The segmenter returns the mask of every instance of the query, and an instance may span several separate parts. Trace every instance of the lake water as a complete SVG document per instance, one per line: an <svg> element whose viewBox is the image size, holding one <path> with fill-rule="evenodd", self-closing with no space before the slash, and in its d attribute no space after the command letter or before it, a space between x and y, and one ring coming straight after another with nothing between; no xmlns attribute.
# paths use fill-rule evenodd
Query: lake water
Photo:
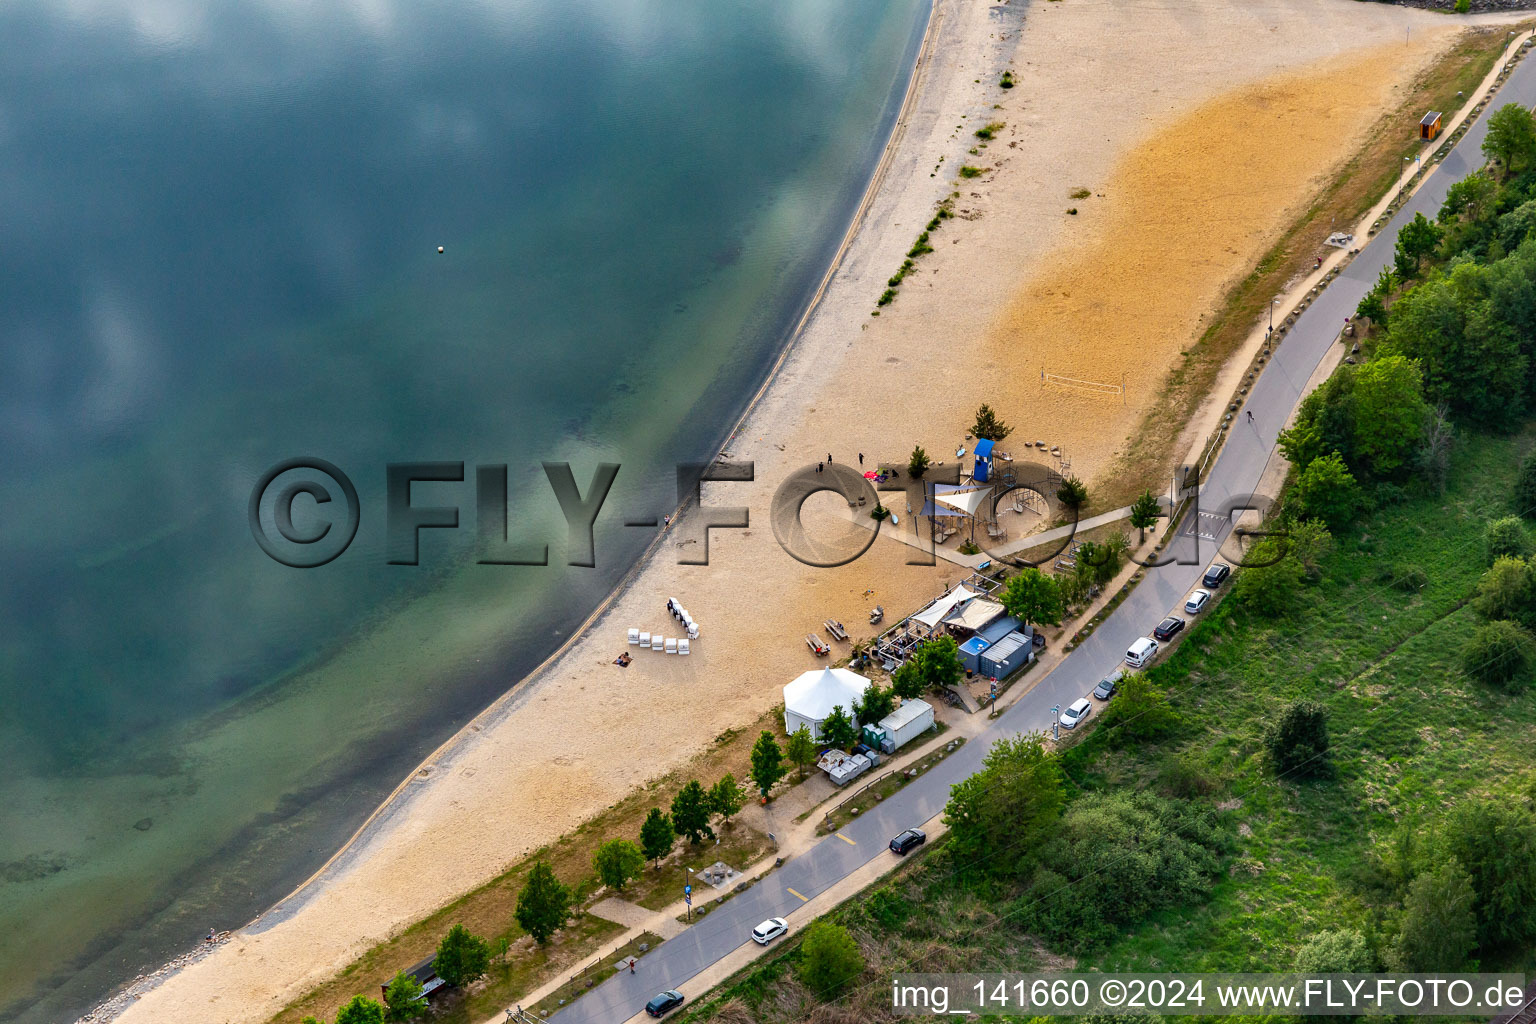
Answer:
<svg viewBox="0 0 1536 1024"><path fill-rule="evenodd" d="M441 0L323 4L205 0L14 0L0 7L0 578L0 1021L67 1021L116 984L190 945L211 926L238 927L318 866L423 756L561 642L655 536L620 522L671 510L676 462L712 456L824 271L889 131L921 32L924 0ZM320 569L287 568L260 552L246 514L252 487L269 466L298 455L328 459L356 481L362 524L350 549ZM414 504L459 506L461 529L423 531L419 566L387 565L383 490L389 462L465 461L467 482L417 484ZM565 525L539 463L567 459L583 490L599 461L622 465L597 530L597 567L566 567ZM475 565L475 465L508 464L511 539L549 544L550 567ZM317 531L332 505L296 500L294 530Z"/></svg>

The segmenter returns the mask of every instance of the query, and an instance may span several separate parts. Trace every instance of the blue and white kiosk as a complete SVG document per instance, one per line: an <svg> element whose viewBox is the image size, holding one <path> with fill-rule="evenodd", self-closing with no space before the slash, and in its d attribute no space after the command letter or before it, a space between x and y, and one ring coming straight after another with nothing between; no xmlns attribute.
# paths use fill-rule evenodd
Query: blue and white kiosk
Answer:
<svg viewBox="0 0 1536 1024"><path fill-rule="evenodd" d="M973 472L973 479L979 483L988 483L992 466L993 447L995 442L989 439L978 439L974 448L975 464Z"/></svg>

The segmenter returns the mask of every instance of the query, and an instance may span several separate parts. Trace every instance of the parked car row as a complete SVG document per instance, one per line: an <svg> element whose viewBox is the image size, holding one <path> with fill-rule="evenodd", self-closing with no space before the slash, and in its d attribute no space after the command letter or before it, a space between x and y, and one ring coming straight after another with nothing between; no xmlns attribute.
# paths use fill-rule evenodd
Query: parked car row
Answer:
<svg viewBox="0 0 1536 1024"><path fill-rule="evenodd" d="M1186 627L1187 620L1177 615L1169 615L1152 630L1152 636L1139 637L1127 651L1124 661L1132 669L1139 669L1150 663L1159 651L1160 643L1169 641ZM1218 562L1210 566L1202 578L1202 587L1191 592L1184 604L1184 612L1191 616L1198 615L1208 607L1213 597L1212 590L1221 586L1231 575L1230 566ZM904 856L926 843L926 834L918 828L908 828L892 838L888 847L897 856ZM1094 703L1085 696L1075 701L1060 714L1059 723L1062 728L1073 729L1093 713ZM760 945L765 945L790 931L784 918L770 918L752 929L751 940ZM668 989L654 997L644 1008L650 1016L659 1018L685 1002L682 992ZM1117 668L1099 682L1090 696L1106 703L1115 696L1127 673L1126 668Z"/></svg>

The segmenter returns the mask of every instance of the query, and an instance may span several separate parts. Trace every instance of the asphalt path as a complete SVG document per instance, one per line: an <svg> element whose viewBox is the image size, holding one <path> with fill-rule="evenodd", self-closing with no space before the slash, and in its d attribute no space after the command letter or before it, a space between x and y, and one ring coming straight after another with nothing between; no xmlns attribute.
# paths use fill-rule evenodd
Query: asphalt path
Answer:
<svg viewBox="0 0 1536 1024"><path fill-rule="evenodd" d="M1280 431L1344 323L1392 260L1397 229L1420 211L1433 220L1451 185L1483 165L1481 149L1491 109L1512 102L1536 106L1536 59L1519 62L1494 99L1446 159L1430 174L1417 193L1318 296L1275 348L1201 490L1199 506L1188 513L1165 551L1172 563L1147 569L1144 579L1094 633L987 730L912 783L743 892L709 912L705 918L644 957L636 974L619 973L550 1018L560 1024L616 1024L634 1016L655 993L675 988L694 998L686 982L749 940L750 929L768 917L785 917L875 858L893 857L886 845L899 831L924 823L942 811L952 785L976 771L994 739L1021 733L1049 731L1060 708L1088 694L1100 679L1120 666L1128 646L1183 603L1232 529L1232 518L1222 513L1256 491ZM707 907L715 891L696 885L695 894Z"/></svg>

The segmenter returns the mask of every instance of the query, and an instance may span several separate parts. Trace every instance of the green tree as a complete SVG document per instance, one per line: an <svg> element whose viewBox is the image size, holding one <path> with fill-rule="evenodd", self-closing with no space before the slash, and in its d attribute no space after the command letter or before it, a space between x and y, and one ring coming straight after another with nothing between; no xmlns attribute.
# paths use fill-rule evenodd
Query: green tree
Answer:
<svg viewBox="0 0 1536 1024"><path fill-rule="evenodd" d="M386 1018L385 1007L376 1001L361 995L357 995L337 1012L336 1024L384 1024Z"/></svg>
<svg viewBox="0 0 1536 1024"><path fill-rule="evenodd" d="M439 943L433 963L433 968L438 977L451 986L467 985L483 976L489 965L491 954L489 944L481 937L472 933L461 924L455 924Z"/></svg>
<svg viewBox="0 0 1536 1024"><path fill-rule="evenodd" d="M1064 611L1060 588L1055 579L1032 567L1026 567L1007 580L999 601L1008 614L1024 622L1042 625L1059 625Z"/></svg>
<svg viewBox="0 0 1536 1024"><path fill-rule="evenodd" d="M1357 320L1362 319L1368 320L1377 328L1385 328L1389 321L1389 314L1382 297L1379 293L1373 290L1366 295L1358 305L1355 316Z"/></svg>
<svg viewBox="0 0 1536 1024"><path fill-rule="evenodd" d="M857 740L857 728L853 720L841 705L835 705L821 725L821 738L823 742L832 747L843 750L849 750Z"/></svg>
<svg viewBox="0 0 1536 1024"><path fill-rule="evenodd" d="M1536 155L1536 124L1531 113L1520 104L1511 103L1503 106L1491 115L1482 148L1484 155L1501 163L1507 173L1524 168Z"/></svg>
<svg viewBox="0 0 1536 1024"><path fill-rule="evenodd" d="M1065 506L1074 511L1078 511L1088 503L1088 494L1086 486L1077 476L1069 475L1063 479L1056 493L1058 500Z"/></svg>
<svg viewBox="0 0 1536 1024"><path fill-rule="evenodd" d="M732 773L727 773L710 789L709 796L712 811L720 817L723 826L730 827L731 820L743 807L743 797L739 786Z"/></svg>
<svg viewBox="0 0 1536 1024"><path fill-rule="evenodd" d="M873 725L889 715L895 710L895 691L884 689L875 684L871 683L860 700L854 705L854 717L861 723Z"/></svg>
<svg viewBox="0 0 1536 1024"><path fill-rule="evenodd" d="M1113 537L1103 542L1082 541L1075 552L1075 572L1092 584L1103 585L1109 583L1120 571L1123 555L1129 549L1123 537Z"/></svg>
<svg viewBox="0 0 1536 1024"><path fill-rule="evenodd" d="M1276 773L1293 779L1330 776L1332 771L1326 707L1316 702L1305 700L1296 700L1286 707L1278 719L1270 724L1264 734L1265 745Z"/></svg>
<svg viewBox="0 0 1536 1024"><path fill-rule="evenodd" d="M1012 428L999 420L994 412L988 404L982 404L976 414L976 418L971 430L972 435L979 439L987 439L996 442L1002 441L1012 432Z"/></svg>
<svg viewBox="0 0 1536 1024"><path fill-rule="evenodd" d="M1450 186L1437 219L1442 222L1448 222L1465 213L1470 220L1477 221L1482 219L1497 196L1498 186L1489 176L1481 172L1475 172Z"/></svg>
<svg viewBox="0 0 1536 1024"><path fill-rule="evenodd" d="M1283 541L1275 537L1267 537L1255 544L1245 557L1246 564L1237 575L1233 593L1237 601L1262 616L1276 618L1289 614L1294 608L1305 577L1304 567L1294 555L1289 554Z"/></svg>
<svg viewBox="0 0 1536 1024"><path fill-rule="evenodd" d="M1395 262L1398 273L1405 278L1417 276L1423 258L1432 254L1443 236L1443 229L1419 212L1399 232L1396 243Z"/></svg>
<svg viewBox="0 0 1536 1024"><path fill-rule="evenodd" d="M1308 519L1292 524L1288 532L1287 543L1290 553L1302 567L1309 578L1315 581L1321 578L1321 562L1333 548L1333 538L1325 523L1314 519Z"/></svg>
<svg viewBox="0 0 1536 1024"><path fill-rule="evenodd" d="M1335 452L1313 460L1298 476L1292 495L1303 516L1323 521L1335 532L1349 525L1362 506L1363 496L1359 486L1340 455Z"/></svg>
<svg viewBox="0 0 1536 1024"><path fill-rule="evenodd" d="M646 859L651 859L658 870L659 860L669 855L674 847L676 836L670 817L659 808L651 808L641 827L640 836L642 852Z"/></svg>
<svg viewBox="0 0 1536 1024"><path fill-rule="evenodd" d="M1536 934L1536 817L1530 809L1484 798L1465 801L1453 810L1444 828L1445 845L1467 872L1476 896L1475 912L1480 946L1486 949L1524 947Z"/></svg>
<svg viewBox="0 0 1536 1024"><path fill-rule="evenodd" d="M823 920L816 920L809 925L801 943L798 971L801 981L821 998L830 999L861 973L864 967L864 958L856 942L845 927Z"/></svg>
<svg viewBox="0 0 1536 1024"><path fill-rule="evenodd" d="M1464 644L1462 657L1464 670L1471 676L1487 684L1503 687L1524 678L1529 671L1536 646L1536 640L1529 631L1517 623L1504 620L1496 620L1479 625Z"/></svg>
<svg viewBox="0 0 1536 1024"><path fill-rule="evenodd" d="M402 971L396 974L386 987L384 994L387 1020L393 1022L404 1022L413 1020L425 1013L427 1008L427 1003L422 984L415 976Z"/></svg>
<svg viewBox="0 0 1536 1024"><path fill-rule="evenodd" d="M711 809L708 793L697 780L690 780L674 798L671 807L671 816L674 827L679 835L688 837L690 844L696 845L705 837L714 838L714 833L709 824Z"/></svg>
<svg viewBox="0 0 1536 1024"><path fill-rule="evenodd" d="M805 777L807 768L816 760L816 749L815 740L808 727L803 724L789 735L785 751L788 760L796 766L802 779ZM754 781L758 781L755 766L756 752L754 747Z"/></svg>
<svg viewBox="0 0 1536 1024"><path fill-rule="evenodd" d="M1146 673L1136 672L1122 678L1115 694L1102 716L1097 734L1105 737L1112 746L1122 747L1159 740L1175 733L1184 721L1169 701L1166 692L1154 685Z"/></svg>
<svg viewBox="0 0 1536 1024"><path fill-rule="evenodd" d="M1456 971L1466 964L1476 943L1475 895L1470 878L1460 864L1453 860L1431 871L1419 874L1410 884L1404 903L1398 936L1390 957L1396 970L1412 972Z"/></svg>
<svg viewBox="0 0 1536 1024"><path fill-rule="evenodd" d="M925 690L926 684L915 657L909 659L896 669L892 676L892 692L904 700L919 698Z"/></svg>
<svg viewBox="0 0 1536 1024"><path fill-rule="evenodd" d="M300 1024L325 1024L325 1022L321 1019L312 1015L308 1015L301 1019Z"/></svg>
<svg viewBox="0 0 1536 1024"><path fill-rule="evenodd" d="M1510 620L1525 624L1531 623L1536 617L1536 570L1526 560L1504 556L1497 558L1480 580L1472 603L1476 611L1485 618L1492 620Z"/></svg>
<svg viewBox="0 0 1536 1024"><path fill-rule="evenodd" d="M930 465L930 458L921 445L916 445L909 458L908 469L909 476L915 480L922 479Z"/></svg>
<svg viewBox="0 0 1536 1024"><path fill-rule="evenodd" d="M1355 370L1353 392L1353 453L1368 472L1379 477L1397 476L1411 467L1413 457L1421 445L1431 409L1423 396L1423 379L1420 364L1400 355L1387 355L1373 360Z"/></svg>
<svg viewBox="0 0 1536 1024"><path fill-rule="evenodd" d="M1036 848L1050 832L1061 813L1064 801L1059 761L1045 749L1041 737L1030 734L999 739L986 754L982 769L952 786L943 819L950 832L948 847L954 863L999 875L1023 876L1033 862Z"/></svg>
<svg viewBox="0 0 1536 1024"><path fill-rule="evenodd" d="M1144 542L1146 529L1155 528L1156 523L1162 514L1162 509L1157 500L1149 490L1144 490L1136 499L1131 507L1130 520L1131 526L1139 531L1140 539Z"/></svg>
<svg viewBox="0 0 1536 1024"><path fill-rule="evenodd" d="M1530 535L1521 518L1517 516L1507 516L1491 521L1485 526L1484 535L1485 554L1490 564L1502 557L1525 559L1531 555L1533 550Z"/></svg>
<svg viewBox="0 0 1536 1024"><path fill-rule="evenodd" d="M1306 974L1351 973L1369 973L1377 969L1375 956L1364 936L1355 929L1343 929L1335 931L1323 931L1314 935L1304 943L1298 952L1294 968L1296 972Z"/></svg>
<svg viewBox="0 0 1536 1024"><path fill-rule="evenodd" d="M627 839L613 839L604 843L593 853L592 864L601 882L615 891L622 891L626 882L641 875L646 857L639 846Z"/></svg>
<svg viewBox="0 0 1536 1024"><path fill-rule="evenodd" d="M554 933L565 924L574 902L574 895L570 889L559 881L547 863L539 860L534 866L518 897L515 914L518 924L541 945L545 944Z"/></svg>
<svg viewBox="0 0 1536 1024"><path fill-rule="evenodd" d="M784 755L772 734L764 729L755 743L751 752L751 765L749 774L765 801L773 787L787 772L784 763ZM792 754L795 746L795 737L793 734L788 741ZM810 739L809 730L802 726L800 731L804 731L806 740ZM814 747L810 756L814 759Z"/></svg>
<svg viewBox="0 0 1536 1024"><path fill-rule="evenodd" d="M954 637L946 635L924 641L908 661L915 664L925 688L942 688L957 685L963 674L963 667L959 661L958 644Z"/></svg>

